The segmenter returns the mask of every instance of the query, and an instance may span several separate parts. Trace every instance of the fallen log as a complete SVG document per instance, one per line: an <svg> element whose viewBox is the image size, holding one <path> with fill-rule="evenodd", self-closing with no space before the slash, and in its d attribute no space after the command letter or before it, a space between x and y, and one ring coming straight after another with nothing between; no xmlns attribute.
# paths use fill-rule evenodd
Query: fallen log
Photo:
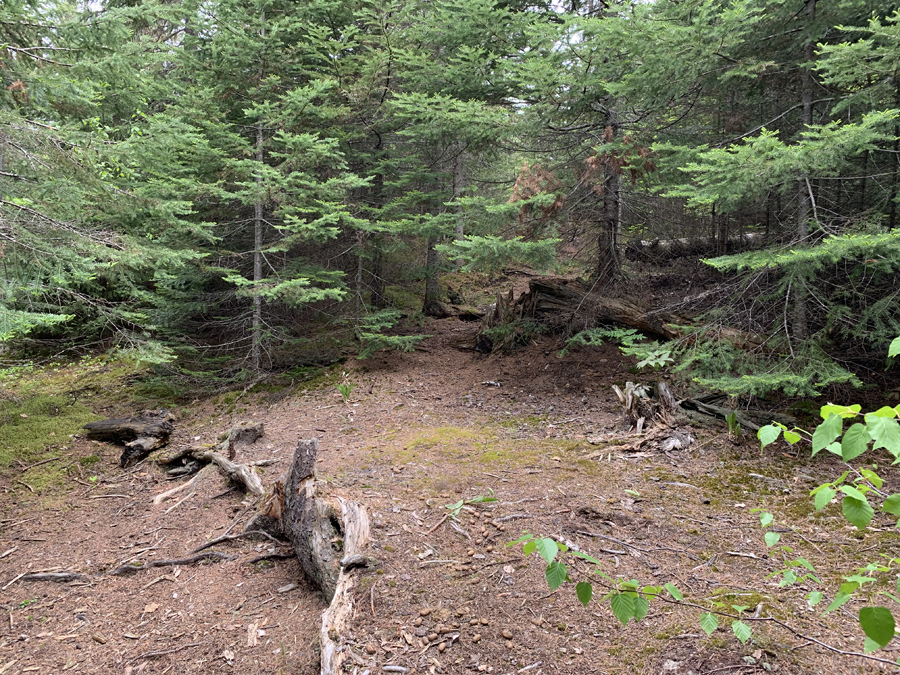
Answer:
<svg viewBox="0 0 900 675"><path fill-rule="evenodd" d="M87 430L87 437L94 440L125 444L119 463L123 467L133 464L147 456L151 451L166 445L174 428L172 422L175 416L166 410L146 411L135 417L103 420L86 424L83 428Z"/></svg>
<svg viewBox="0 0 900 675"><path fill-rule="evenodd" d="M260 529L272 535L273 523L279 523L279 529L291 542L305 574L330 604L323 615L320 636L321 674L338 675L348 653L343 643L353 614L352 590L357 582L351 568L365 566L370 562L362 553L369 540L369 522L365 507L359 503L321 492L316 473L318 439L300 439L291 465L266 494L257 513L244 530Z"/></svg>
<svg viewBox="0 0 900 675"><path fill-rule="evenodd" d="M711 237L703 237L645 240L632 240L625 246L625 255L629 260L659 262L690 256L697 257L720 255L761 248L772 240L763 233L757 232L749 232L729 237L723 242Z"/></svg>

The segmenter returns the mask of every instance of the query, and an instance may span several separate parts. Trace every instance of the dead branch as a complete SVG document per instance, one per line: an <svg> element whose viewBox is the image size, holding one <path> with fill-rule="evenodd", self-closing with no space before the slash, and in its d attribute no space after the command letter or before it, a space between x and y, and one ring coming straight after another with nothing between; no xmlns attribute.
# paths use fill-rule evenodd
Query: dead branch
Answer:
<svg viewBox="0 0 900 675"><path fill-rule="evenodd" d="M260 535L272 541L277 544L283 544L287 543L276 538L264 531L260 530L250 530L234 535L224 535L210 541L191 551L190 555L204 550L217 544L238 539L252 537L250 536Z"/></svg>
<svg viewBox="0 0 900 675"><path fill-rule="evenodd" d="M207 552L181 559L152 561L144 565L123 565L106 573L111 576L116 575L127 574L140 571L144 571L152 568L195 564L207 560L220 560L229 561L233 560L238 556L217 552Z"/></svg>
<svg viewBox="0 0 900 675"><path fill-rule="evenodd" d="M18 578L22 581L40 581L63 582L77 580L83 580L88 578L81 574L73 572L59 572L55 573L42 573L26 574Z"/></svg>

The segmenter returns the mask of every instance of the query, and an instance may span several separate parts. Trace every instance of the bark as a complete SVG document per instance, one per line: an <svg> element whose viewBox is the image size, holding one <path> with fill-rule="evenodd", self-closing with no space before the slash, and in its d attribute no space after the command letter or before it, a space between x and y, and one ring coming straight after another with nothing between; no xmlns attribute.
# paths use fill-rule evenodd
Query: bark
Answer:
<svg viewBox="0 0 900 675"><path fill-rule="evenodd" d="M89 439L125 444L125 448L120 458L120 464L123 468L142 459L153 450L166 445L174 428L172 422L173 416L167 410L147 411L140 416L128 418L110 419L84 424Z"/></svg>
<svg viewBox="0 0 900 675"><path fill-rule="evenodd" d="M259 285L262 280L262 256L264 212L262 196L260 193L254 206L254 237L253 260L253 275L254 287L251 335L251 361L254 371L259 372L261 368L262 312L262 299L259 293ZM263 148L263 131L261 122L256 125L256 161L262 164L264 155ZM262 191L262 177L261 170L256 180L258 189Z"/></svg>
<svg viewBox="0 0 900 675"><path fill-rule="evenodd" d="M425 294L423 308L423 313L428 316L439 318L447 317L448 312L440 300L441 290L439 280L440 256L435 247L438 242L438 237L429 237L427 245Z"/></svg>
<svg viewBox="0 0 900 675"><path fill-rule="evenodd" d="M603 213L598 242L598 253L596 273L598 289L610 283L618 274L620 269L620 263L618 249L618 234L620 227L619 219L620 215L621 178L620 169L608 161L605 168L603 191ZM618 134L618 119L616 110L612 109L607 114L607 133L612 141Z"/></svg>
<svg viewBox="0 0 900 675"><path fill-rule="evenodd" d="M754 232L749 232L743 234L731 236L724 240L724 248L720 248L719 242L711 242L709 237L702 237L682 238L663 240L631 240L625 248L625 257L631 260L644 261L668 261L683 257L701 257L721 252L726 253L761 248L767 244L766 234Z"/></svg>
<svg viewBox="0 0 900 675"><path fill-rule="evenodd" d="M796 241L802 241L807 238L811 208L814 208L813 195L808 175L802 175L798 181L798 209L795 234ZM793 336L789 335L787 339L799 342L805 340L808 334L807 317L807 290L801 281L793 289L792 328ZM814 77L810 66L805 66L801 74L801 131L810 127L813 123ZM806 0L804 11L808 25L810 29L815 18L816 0ZM804 60L810 64L815 56L815 45L813 39L808 39L804 46Z"/></svg>
<svg viewBox="0 0 900 675"><path fill-rule="evenodd" d="M465 176L464 175L464 154L462 150L457 154L454 162L453 183L453 194L454 200L459 199L463 193ZM455 229L455 239L458 241L464 239L464 225L463 212L461 206L456 206L457 218ZM454 267L457 271L462 267L462 260L458 260L454 262Z"/></svg>

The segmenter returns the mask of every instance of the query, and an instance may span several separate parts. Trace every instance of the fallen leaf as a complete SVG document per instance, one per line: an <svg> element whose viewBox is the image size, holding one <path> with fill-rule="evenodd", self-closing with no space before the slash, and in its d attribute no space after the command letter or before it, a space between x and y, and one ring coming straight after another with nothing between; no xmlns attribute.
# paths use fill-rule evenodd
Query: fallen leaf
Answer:
<svg viewBox="0 0 900 675"><path fill-rule="evenodd" d="M250 647L256 646L258 643L258 626L256 622L248 624L247 631L247 646Z"/></svg>
<svg viewBox="0 0 900 675"><path fill-rule="evenodd" d="M156 603L150 603L145 606L143 611L145 612L143 613L152 613L159 609L159 605Z"/></svg>

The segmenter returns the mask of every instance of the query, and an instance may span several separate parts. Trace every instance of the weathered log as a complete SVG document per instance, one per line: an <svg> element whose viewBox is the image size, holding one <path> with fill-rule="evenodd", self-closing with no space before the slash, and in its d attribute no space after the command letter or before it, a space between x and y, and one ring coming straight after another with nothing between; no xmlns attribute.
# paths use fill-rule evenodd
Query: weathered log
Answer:
<svg viewBox="0 0 900 675"><path fill-rule="evenodd" d="M349 621L353 614L352 590L355 584L355 575L343 566L343 561L357 561L369 539L369 523L365 507L355 502L336 496L319 494L316 472L318 439L299 440L292 463L283 479L283 493L276 486L263 502L267 515L273 518L281 508L281 528L291 541L305 574L322 593L330 605L323 615L320 633L321 671L322 675L337 675L348 653L341 643L348 632Z"/></svg>
<svg viewBox="0 0 900 675"><path fill-rule="evenodd" d="M654 240L633 240L628 243L625 249L625 256L631 260L660 262L688 256L698 257L716 255L760 248L766 245L770 239L766 237L765 233L751 232L728 237L723 243L711 237L701 237Z"/></svg>
<svg viewBox="0 0 900 675"><path fill-rule="evenodd" d="M236 423L229 431L222 434L219 438L220 443L219 450L231 460L235 458L235 447L241 445L250 445L264 435L264 427L262 422L250 420L243 420Z"/></svg>
<svg viewBox="0 0 900 675"><path fill-rule="evenodd" d="M83 428L87 430L87 437L91 439L124 444L125 448L120 458L120 465L124 467L142 459L153 450L165 445L174 428L172 422L174 417L167 409L157 411L145 411L139 416L129 418L111 419L88 423Z"/></svg>

